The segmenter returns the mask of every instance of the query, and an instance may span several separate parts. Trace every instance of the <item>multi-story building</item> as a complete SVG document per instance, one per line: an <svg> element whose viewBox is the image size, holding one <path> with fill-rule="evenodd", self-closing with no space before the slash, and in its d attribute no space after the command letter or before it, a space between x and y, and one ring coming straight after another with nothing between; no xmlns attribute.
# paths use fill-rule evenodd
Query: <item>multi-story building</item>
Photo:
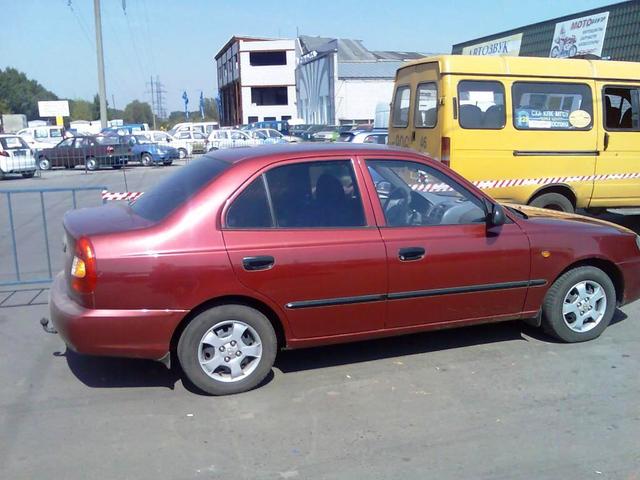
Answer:
<svg viewBox="0 0 640 480"><path fill-rule="evenodd" d="M296 116L296 99L295 76L296 59L295 40L271 39L233 36L216 55L218 85L221 111L220 115L221 125L225 126L272 120L288 120Z"/></svg>
<svg viewBox="0 0 640 480"><path fill-rule="evenodd" d="M631 0L581 12L521 27L454 45L451 53L458 54L481 55L504 55L550 57L594 56L613 60L640 61L640 0Z"/></svg>
<svg viewBox="0 0 640 480"><path fill-rule="evenodd" d="M330 124L373 123L376 116L376 108L383 107L387 110L391 99L396 70L406 61L417 59L424 55L413 52L368 51L359 40L339 39L305 36L299 36L297 44L299 60L296 70L297 106L298 116L307 123L320 124Z"/></svg>

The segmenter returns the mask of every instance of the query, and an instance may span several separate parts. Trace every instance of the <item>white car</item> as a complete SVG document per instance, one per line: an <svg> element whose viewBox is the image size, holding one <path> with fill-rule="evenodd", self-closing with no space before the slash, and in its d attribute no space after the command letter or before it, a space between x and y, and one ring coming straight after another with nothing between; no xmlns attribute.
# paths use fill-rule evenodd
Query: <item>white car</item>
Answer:
<svg viewBox="0 0 640 480"><path fill-rule="evenodd" d="M184 141L190 145L193 153L205 153L209 150L208 145L208 140L206 135L200 132L186 131L181 131L176 134L173 138L179 141Z"/></svg>
<svg viewBox="0 0 640 480"><path fill-rule="evenodd" d="M143 132L151 141L161 144L167 144L177 149L179 154L179 158L183 159L188 156L192 155L193 149L192 143L186 139L179 139L172 136L165 131L154 131Z"/></svg>
<svg viewBox="0 0 640 480"><path fill-rule="evenodd" d="M258 145L266 143L263 139L253 138L248 131L244 131L235 129L221 129L212 131L208 138L209 142L209 150L212 150L241 147L246 147Z"/></svg>
<svg viewBox="0 0 640 480"><path fill-rule="evenodd" d="M264 128L260 129L256 129L246 130L254 138L260 139L264 140L264 143L296 143L301 140L297 137L284 135L280 132L274 129Z"/></svg>
<svg viewBox="0 0 640 480"><path fill-rule="evenodd" d="M40 149L49 148L56 145L63 140L64 129L60 126L42 126L40 127L30 127L22 129L17 132L17 135L24 139L31 149Z"/></svg>
<svg viewBox="0 0 640 480"><path fill-rule="evenodd" d="M24 178L29 178L34 176L36 169L36 163L32 151L29 146L23 138L17 135L4 134L0 134L0 179L9 174L16 173L21 174Z"/></svg>

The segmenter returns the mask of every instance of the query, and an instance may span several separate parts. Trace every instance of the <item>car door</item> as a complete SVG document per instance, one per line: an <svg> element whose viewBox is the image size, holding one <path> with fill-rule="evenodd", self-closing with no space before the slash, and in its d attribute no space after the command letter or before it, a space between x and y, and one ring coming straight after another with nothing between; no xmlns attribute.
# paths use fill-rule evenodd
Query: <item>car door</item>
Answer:
<svg viewBox="0 0 640 480"><path fill-rule="evenodd" d="M69 149L69 154L67 158L67 166L72 168L78 165L84 165L85 159L86 157L93 156L92 153L93 148L92 148L90 139L86 137L77 137L74 142L73 147Z"/></svg>
<svg viewBox="0 0 640 480"><path fill-rule="evenodd" d="M223 214L223 233L226 246L233 268L240 282L279 305L286 315L296 338L305 339L380 330L384 327L386 280L386 253L368 201L362 203L360 173L354 167L352 159L344 158L303 160L278 164L262 171L247 183L230 201Z"/></svg>
<svg viewBox="0 0 640 480"><path fill-rule="evenodd" d="M530 278L529 240L516 223L509 220L505 225L487 228L485 201L440 170L418 161L370 158L366 160L369 190L373 192L376 215L382 224L380 230L386 248L388 267L388 311L386 328L394 328L428 324L475 321L497 317L504 318L517 317L522 310Z"/></svg>
<svg viewBox="0 0 640 480"><path fill-rule="evenodd" d="M640 84L632 85L625 83L598 82L597 86L602 95L601 103L603 112L602 128L605 130L599 136L599 154L596 164L595 179L591 206L637 206L640 202Z"/></svg>
<svg viewBox="0 0 640 480"><path fill-rule="evenodd" d="M52 167L57 166L65 166L69 165L69 157L73 148L74 138L69 138L64 140L52 149L50 150L50 154L52 158L49 158Z"/></svg>

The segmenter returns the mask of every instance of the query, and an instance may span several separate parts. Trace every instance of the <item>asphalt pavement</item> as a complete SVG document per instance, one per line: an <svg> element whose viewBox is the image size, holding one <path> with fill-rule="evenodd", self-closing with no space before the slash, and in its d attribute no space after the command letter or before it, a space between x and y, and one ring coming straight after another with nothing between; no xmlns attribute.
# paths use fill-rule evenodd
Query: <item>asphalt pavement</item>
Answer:
<svg viewBox="0 0 640 480"><path fill-rule="evenodd" d="M511 322L312 349L282 352L265 384L253 391L229 397L208 397L183 384L178 372L155 362L87 357L67 352L59 336L43 333L38 320L47 315L46 290L15 293L5 305L29 303L35 294L35 306L0 307L0 455L0 479L62 478L67 479L388 479L640 479L640 301L618 310L611 326L596 341L570 345L558 343L533 328ZM105 185L112 191L124 191L123 172L108 171L86 174L79 170L48 172L40 179L0 182L0 189L40 186ZM39 198L17 203L21 253L27 257L38 255ZM128 190L143 190L176 167L127 169ZM68 199L51 199L49 226L60 220ZM637 216L609 214L605 217L640 230ZM10 276L11 270L4 245L0 259L0 274ZM95 192L78 200L87 205L101 203ZM42 273L41 260L33 260L31 275ZM52 252L60 246L54 231L50 240ZM9 295L8 288L0 288L0 302ZM9 239L3 227L1 243Z"/></svg>

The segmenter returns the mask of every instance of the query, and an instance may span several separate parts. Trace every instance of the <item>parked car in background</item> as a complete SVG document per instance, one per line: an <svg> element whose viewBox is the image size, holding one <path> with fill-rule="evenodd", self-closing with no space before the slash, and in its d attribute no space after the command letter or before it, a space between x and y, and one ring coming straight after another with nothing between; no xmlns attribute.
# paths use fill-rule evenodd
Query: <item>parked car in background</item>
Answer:
<svg viewBox="0 0 640 480"><path fill-rule="evenodd" d="M17 135L9 134L0 134L0 179L10 174L21 174L24 178L29 178L34 176L36 169L35 159L29 146L23 138Z"/></svg>
<svg viewBox="0 0 640 480"><path fill-rule="evenodd" d="M184 122L176 124L173 128L168 131L169 134L176 137L178 133L183 132L198 132L204 134L205 136L209 136L211 132L220 128L218 122L209 121L211 122Z"/></svg>
<svg viewBox="0 0 640 480"><path fill-rule="evenodd" d="M263 121L250 123L244 128L249 129L274 129L278 131L284 135L290 135L290 127L287 121L278 121L275 120L271 121Z"/></svg>
<svg viewBox="0 0 640 480"><path fill-rule="evenodd" d="M212 132L209 137L209 150L215 150L231 148L255 146L260 144L265 143L263 139L253 138L249 130L221 129Z"/></svg>
<svg viewBox="0 0 640 480"><path fill-rule="evenodd" d="M385 129L374 129L372 130L362 131L358 130L341 133L337 141L339 142L366 143L387 144L388 140L388 131Z"/></svg>
<svg viewBox="0 0 640 480"><path fill-rule="evenodd" d="M252 129L248 131L253 138L259 139L264 141L264 143L295 143L301 141L298 137L288 135L284 135L275 129L262 128L260 129Z"/></svg>
<svg viewBox="0 0 640 480"><path fill-rule="evenodd" d="M54 146L62 140L64 136L64 127L60 126L42 126L38 127L28 127L20 130L16 133L24 139L31 149L42 149Z"/></svg>
<svg viewBox="0 0 640 480"><path fill-rule="evenodd" d="M177 149L179 154L179 158L183 159L192 154L193 147L191 143L185 139L178 139L163 131L156 130L143 133L151 140L160 144L167 144Z"/></svg>
<svg viewBox="0 0 640 480"><path fill-rule="evenodd" d="M100 133L104 135L129 135L143 131L149 131L149 126L145 123L141 123L139 124L125 124L117 126L108 127L104 129L102 129Z"/></svg>
<svg viewBox="0 0 640 480"><path fill-rule="evenodd" d="M117 169L127 164L131 156L131 145L127 142L122 142L121 136L81 136L65 139L54 147L40 150L37 155L38 167L42 170L48 170L55 167L73 168L77 166L83 166L88 170L96 170L103 166L111 167Z"/></svg>
<svg viewBox="0 0 640 480"><path fill-rule="evenodd" d="M302 138L304 132L312 126L312 124L299 124L295 125L290 125L289 130L289 135L299 137L297 138Z"/></svg>
<svg viewBox="0 0 640 480"><path fill-rule="evenodd" d="M179 154L178 150L165 142L161 143L155 142L149 138L149 134L137 134L122 138L129 143L131 147L131 156L130 161L139 162L144 166L148 166L160 164L167 166L172 164L173 160L179 159Z"/></svg>
<svg viewBox="0 0 640 480"><path fill-rule="evenodd" d="M200 132L188 131L181 131L176 134L174 138L179 141L185 142L191 146L192 153L204 153L209 150L209 142L208 138L204 134Z"/></svg>
<svg viewBox="0 0 640 480"><path fill-rule="evenodd" d="M324 126L324 127L316 131L310 135L310 141L319 142L325 142L336 141L339 137L341 132L339 126Z"/></svg>
<svg viewBox="0 0 640 480"><path fill-rule="evenodd" d="M590 218L522 206L503 206L439 162L406 149L344 143L329 145L280 145L212 152L180 169L128 206L114 205L71 210L64 217L66 260L64 270L54 280L50 294L50 313L53 324L70 349L84 354L144 358L179 363L182 371L195 386L213 395L238 393L256 387L268 376L279 348L308 347L490 322L521 319L539 327L563 342L581 342L599 337L610 323L617 307L640 298L640 237L624 227ZM377 192L380 182L391 188L389 197L381 199Z"/></svg>

